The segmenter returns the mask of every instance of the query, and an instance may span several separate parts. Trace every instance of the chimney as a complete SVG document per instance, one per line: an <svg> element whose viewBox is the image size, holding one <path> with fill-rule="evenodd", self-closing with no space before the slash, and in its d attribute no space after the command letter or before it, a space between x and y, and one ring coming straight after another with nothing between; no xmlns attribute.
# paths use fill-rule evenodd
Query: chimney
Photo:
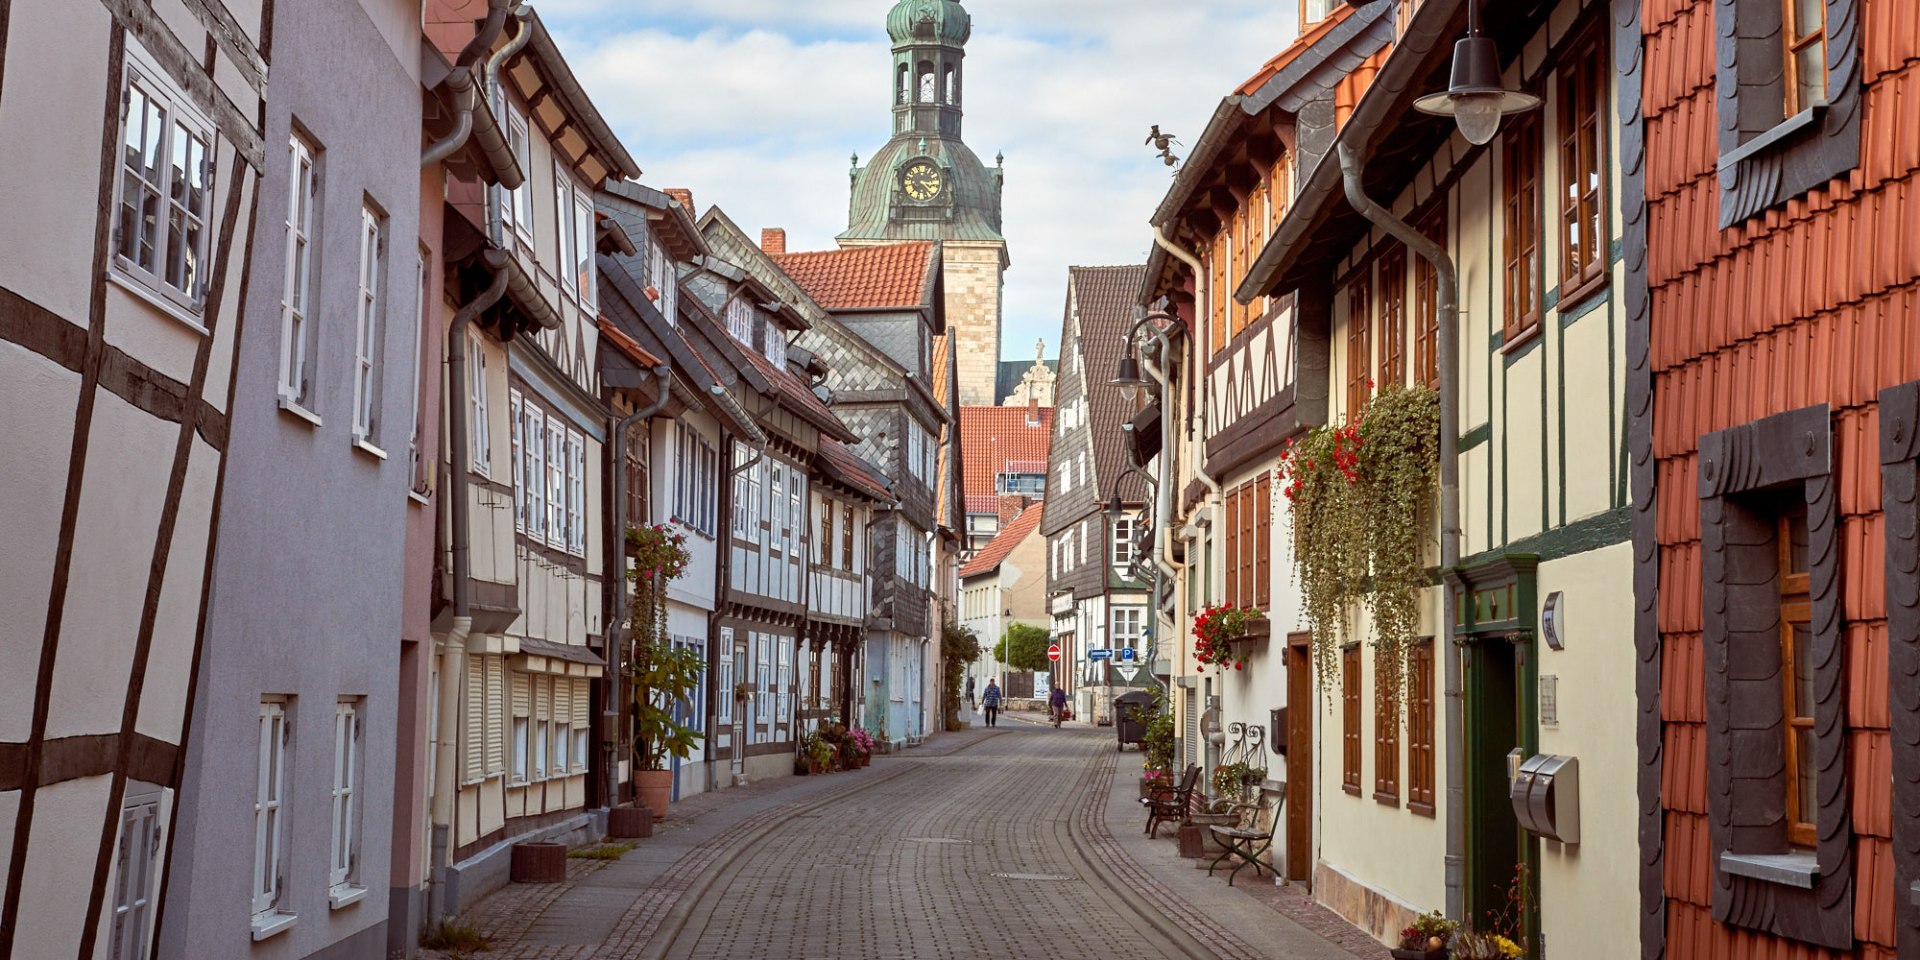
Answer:
<svg viewBox="0 0 1920 960"><path fill-rule="evenodd" d="M692 216L697 216L692 193L690 189L682 188L668 188L663 191L670 197L676 201Z"/></svg>
<svg viewBox="0 0 1920 960"><path fill-rule="evenodd" d="M1040 425L1040 402L1037 392L1029 391L1028 406L1026 422L1029 427L1036 427Z"/></svg>
<svg viewBox="0 0 1920 960"><path fill-rule="evenodd" d="M787 252L786 235L784 228L763 228L760 244L762 251L769 255L782 255Z"/></svg>
<svg viewBox="0 0 1920 960"><path fill-rule="evenodd" d="M1012 494L1000 495L998 512L1000 528L1004 528L1015 519L1034 502L1026 495Z"/></svg>

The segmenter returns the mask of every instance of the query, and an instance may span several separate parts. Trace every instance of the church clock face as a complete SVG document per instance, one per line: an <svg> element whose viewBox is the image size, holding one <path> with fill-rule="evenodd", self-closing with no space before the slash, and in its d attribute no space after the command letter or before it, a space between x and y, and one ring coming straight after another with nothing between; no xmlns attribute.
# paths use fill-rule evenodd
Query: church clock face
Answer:
<svg viewBox="0 0 1920 960"><path fill-rule="evenodd" d="M918 202L930 201L940 195L944 187L944 178L941 169L930 160L920 159L910 163L901 171L901 186L909 198Z"/></svg>

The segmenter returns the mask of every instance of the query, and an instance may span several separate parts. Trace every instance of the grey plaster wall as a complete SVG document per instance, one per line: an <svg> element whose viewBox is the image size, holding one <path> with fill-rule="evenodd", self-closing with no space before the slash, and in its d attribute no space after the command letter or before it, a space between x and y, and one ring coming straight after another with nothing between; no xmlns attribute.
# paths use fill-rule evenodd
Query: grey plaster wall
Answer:
<svg viewBox="0 0 1920 960"><path fill-rule="evenodd" d="M161 958L303 958L385 944L405 534L409 501L406 455L412 416L421 113L417 7L406 0L305 0L275 5L265 138L267 163L252 246L225 490L217 521L213 581L159 950ZM279 409L276 400L290 131L296 120L322 151L311 354L316 355L316 425ZM299 917L292 928L258 945L249 942L258 704L265 693L290 696L291 737L284 786L281 907ZM369 200L387 215L385 323L375 441L389 453L384 460L354 447L351 432L361 209ZM334 910L328 904L334 709L342 695L363 697L357 881L369 891L359 902Z"/></svg>

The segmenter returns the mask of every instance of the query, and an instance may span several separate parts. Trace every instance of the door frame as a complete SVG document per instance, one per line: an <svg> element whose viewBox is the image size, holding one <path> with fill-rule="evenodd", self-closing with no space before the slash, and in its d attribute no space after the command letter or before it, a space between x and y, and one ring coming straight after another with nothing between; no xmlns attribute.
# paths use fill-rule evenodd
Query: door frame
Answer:
<svg viewBox="0 0 1920 960"><path fill-rule="evenodd" d="M1313 799L1314 711L1310 708L1314 701L1310 631L1288 634L1286 650L1287 688L1284 741L1279 740L1282 731L1275 731L1276 741L1286 743L1285 856L1285 875L1288 880L1301 883L1311 890L1313 877Z"/></svg>

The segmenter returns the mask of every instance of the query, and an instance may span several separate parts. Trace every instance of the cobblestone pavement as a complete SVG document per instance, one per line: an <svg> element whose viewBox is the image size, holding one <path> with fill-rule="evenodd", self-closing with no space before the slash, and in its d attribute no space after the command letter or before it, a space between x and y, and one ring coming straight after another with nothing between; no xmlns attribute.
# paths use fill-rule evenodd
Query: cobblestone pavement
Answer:
<svg viewBox="0 0 1920 960"><path fill-rule="evenodd" d="M1110 732L1017 726L938 737L926 749L880 759L867 771L828 777L778 780L677 804L667 830L610 866L575 860L567 884L509 887L461 919L492 936L495 950L482 956L521 960L779 958L783 960L954 960L1026 954L1054 960L1159 960L1163 958L1256 959L1294 955L1264 942L1257 949L1159 882L1111 835L1106 820L1116 772ZM1208 898L1242 896L1216 882L1202 894ZM1313 938L1314 958L1330 944L1290 923L1285 928Z"/></svg>

